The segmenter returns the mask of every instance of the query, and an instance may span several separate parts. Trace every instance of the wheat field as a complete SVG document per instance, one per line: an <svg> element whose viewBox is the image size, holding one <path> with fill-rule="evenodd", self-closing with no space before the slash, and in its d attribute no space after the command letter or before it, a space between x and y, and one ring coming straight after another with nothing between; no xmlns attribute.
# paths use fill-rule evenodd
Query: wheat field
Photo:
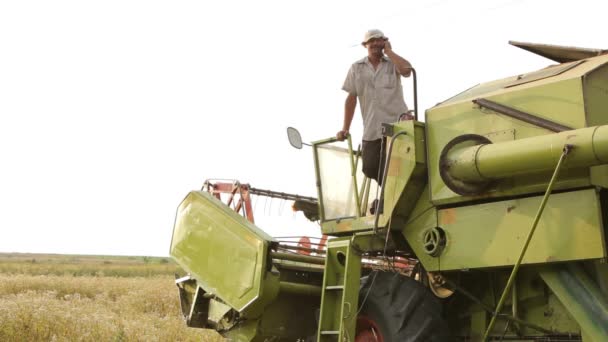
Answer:
<svg viewBox="0 0 608 342"><path fill-rule="evenodd" d="M174 273L180 273L179 269L166 258L43 255L25 254L0 254L0 341L195 341L224 341L219 335L212 331L187 328L181 316L177 291L174 281Z"/></svg>

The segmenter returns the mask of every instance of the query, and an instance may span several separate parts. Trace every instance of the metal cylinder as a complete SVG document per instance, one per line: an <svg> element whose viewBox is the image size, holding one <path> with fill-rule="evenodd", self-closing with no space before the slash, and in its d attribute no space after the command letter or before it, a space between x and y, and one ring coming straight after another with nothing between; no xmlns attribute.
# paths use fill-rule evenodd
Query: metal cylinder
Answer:
<svg viewBox="0 0 608 342"><path fill-rule="evenodd" d="M321 296L321 287L313 285L288 282L280 281L280 292L300 295L311 296Z"/></svg>
<svg viewBox="0 0 608 342"><path fill-rule="evenodd" d="M450 176L460 181L470 183L477 183L534 173L548 172L554 169L565 145L571 145L573 149L568 158L564 163L564 168L588 167L608 163L608 126L597 126L511 141L492 144L485 144L459 148L456 146L446 153L445 165Z"/></svg>
<svg viewBox="0 0 608 342"><path fill-rule="evenodd" d="M276 252L272 251L270 254L273 259L285 260L312 264L323 265L325 264L325 258L323 257L310 256L301 254L289 253Z"/></svg>

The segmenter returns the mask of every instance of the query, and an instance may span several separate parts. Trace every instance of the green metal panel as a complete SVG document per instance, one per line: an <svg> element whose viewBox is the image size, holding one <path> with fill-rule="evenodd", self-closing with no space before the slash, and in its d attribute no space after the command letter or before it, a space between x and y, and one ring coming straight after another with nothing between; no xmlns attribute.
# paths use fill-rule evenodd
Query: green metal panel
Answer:
<svg viewBox="0 0 608 342"><path fill-rule="evenodd" d="M427 270L432 271L481 268L513 265L519 256L542 197L538 196L462 207L438 210L438 225L444 229L447 235L447 244L442 254L436 258L432 258L425 254L422 248L424 234L434 223L429 214L420 218L425 220L424 224L414 224L405 227L405 236ZM593 189L551 195L522 264L540 263L603 258L606 254L606 249L603 241L601 217L598 196Z"/></svg>
<svg viewBox="0 0 608 342"><path fill-rule="evenodd" d="M319 307L320 301L319 295L314 297L285 293L280 293L276 299L266 307L258 328L258 337L265 337L260 341L303 341L316 335L317 326L316 311ZM242 341L236 339L233 341Z"/></svg>
<svg viewBox="0 0 608 342"><path fill-rule="evenodd" d="M375 215L368 215L358 218L351 218L328 221L322 223L322 233L326 235L332 235L339 236L347 234L352 234L353 232L368 231L374 228Z"/></svg>
<svg viewBox="0 0 608 342"><path fill-rule="evenodd" d="M216 328L218 330L225 330L231 326L223 326L223 319L229 312L232 308L215 299L210 299L208 305L208 321L212 323Z"/></svg>
<svg viewBox="0 0 608 342"><path fill-rule="evenodd" d="M193 191L183 201L178 208L171 246L170 254L181 267L189 271L191 275L205 291L216 295L233 308L240 312L246 309L251 312L258 310L265 304L260 298L265 294L267 298L272 298L278 290L278 278L265 277L268 245L272 238L241 216L206 192Z"/></svg>
<svg viewBox="0 0 608 342"><path fill-rule="evenodd" d="M578 66L586 61L575 61L573 62L565 63L544 68L537 71L517 76L517 80L516 80L506 85L505 87L512 87L527 83L534 82L552 77L555 79L555 76L562 74L569 70Z"/></svg>
<svg viewBox="0 0 608 342"><path fill-rule="evenodd" d="M536 116L567 126L574 128L580 128L585 127L585 120L583 100L582 81L581 76L527 88L520 86L512 89L525 88L514 92L508 92L483 97L495 102L507 105L516 109L534 114ZM509 120L515 119L505 118Z"/></svg>
<svg viewBox="0 0 608 342"><path fill-rule="evenodd" d="M584 101L585 105L587 126L603 125L608 124L608 117L607 113L608 105L608 65L603 65L584 76L583 81L583 85Z"/></svg>
<svg viewBox="0 0 608 342"><path fill-rule="evenodd" d="M426 231L435 227L437 227L437 210L430 202L428 185L419 198L415 208L408 220L402 228L402 233L405 238L424 267L428 270L434 270L439 269L439 258L432 257L424 251L423 244L423 236Z"/></svg>
<svg viewBox="0 0 608 342"><path fill-rule="evenodd" d="M361 268L361 257L352 246L350 237L329 240L328 244L323 284L317 341L353 341L355 335Z"/></svg>
<svg viewBox="0 0 608 342"><path fill-rule="evenodd" d="M608 165L602 165L598 166L595 166L590 168L590 178L591 184L598 186L605 187L603 188L608 188Z"/></svg>
<svg viewBox="0 0 608 342"><path fill-rule="evenodd" d="M603 65L588 73L583 79L583 87L587 125L589 126L604 125L608 124L608 95L608 65ZM590 168L590 175L592 184L608 188L608 165L598 166Z"/></svg>
<svg viewBox="0 0 608 342"><path fill-rule="evenodd" d="M380 226L386 226L391 215L397 215L407 218L416 204L421 193L426 185L427 180L426 159L426 154L424 140L424 124L411 120L398 123L394 127L394 138L391 142L393 146L388 164L387 177L384 193L384 213L386 214L381 217Z"/></svg>
<svg viewBox="0 0 608 342"><path fill-rule="evenodd" d="M587 73L608 62L608 55L604 55L586 60L582 63L575 62L566 64L571 65L576 63L576 66L565 71L551 77L540 78L535 81L522 84L517 86L512 86L520 80L541 72L541 74L543 69L509 77L502 79L479 84L455 96L440 103L435 107L449 106L461 102L469 102L474 99L482 97L494 96L511 92L527 91L529 88L533 88L570 79L580 78ZM543 97L538 99L539 101L547 98ZM562 66L556 66L557 70ZM549 93L549 98L552 97ZM550 69L551 67L544 69Z"/></svg>

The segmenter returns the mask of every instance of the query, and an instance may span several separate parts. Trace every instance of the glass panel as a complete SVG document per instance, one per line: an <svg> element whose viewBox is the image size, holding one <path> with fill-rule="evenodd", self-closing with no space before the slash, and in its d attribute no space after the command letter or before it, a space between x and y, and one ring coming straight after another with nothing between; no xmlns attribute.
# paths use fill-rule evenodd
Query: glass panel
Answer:
<svg viewBox="0 0 608 342"><path fill-rule="evenodd" d="M340 147L337 142L332 144L316 145L318 160L319 173L323 199L324 221L333 220L340 218L355 217L357 213L355 202L355 188L351 174L351 170L350 157L347 148ZM357 167L357 179L359 191L361 191L363 176L361 169L361 160L359 160ZM375 186L371 186L370 197L375 197Z"/></svg>

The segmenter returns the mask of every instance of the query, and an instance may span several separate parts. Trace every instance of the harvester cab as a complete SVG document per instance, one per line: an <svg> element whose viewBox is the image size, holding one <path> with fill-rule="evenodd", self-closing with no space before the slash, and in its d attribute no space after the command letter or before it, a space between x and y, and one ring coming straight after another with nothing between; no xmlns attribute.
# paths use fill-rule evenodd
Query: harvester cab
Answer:
<svg viewBox="0 0 608 342"><path fill-rule="evenodd" d="M230 340L239 341L538 341L608 341L608 241L606 227L608 220L608 55L605 50L510 42L516 46L559 62L542 69L480 84L427 109L424 123L414 120L389 123L384 130L388 142L382 187L362 176L359 152L353 149L351 140L339 143L333 138L311 142L318 197L299 204L320 222L322 233L332 238L318 245L295 246L269 236L247 219L243 206L228 206L207 190L191 192L179 206L171 246L171 256L189 274L177 280L185 316L190 326L215 329ZM298 131L291 129L287 132L294 147L304 146ZM381 201L383 209L369 213L375 198Z"/></svg>
<svg viewBox="0 0 608 342"><path fill-rule="evenodd" d="M407 218L426 183L424 138L424 124L411 120L384 126L388 136L387 160L384 170L382 186L364 175L361 169L360 152L353 149L350 136L347 137L347 147L343 147L333 138L313 142L312 147L316 173L321 226L324 234L339 236L359 231L377 231L379 227L385 227L396 209L399 213L399 219Z"/></svg>

